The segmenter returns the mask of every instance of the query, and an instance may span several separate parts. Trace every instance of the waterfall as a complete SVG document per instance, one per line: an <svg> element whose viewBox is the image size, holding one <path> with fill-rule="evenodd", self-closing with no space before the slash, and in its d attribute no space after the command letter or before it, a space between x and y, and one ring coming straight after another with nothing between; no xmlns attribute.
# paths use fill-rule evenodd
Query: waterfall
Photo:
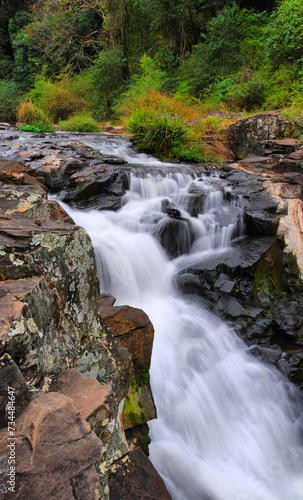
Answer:
<svg viewBox="0 0 303 500"><path fill-rule="evenodd" d="M131 172L129 192L125 196L122 208L118 212L82 211L63 206L78 224L86 228L92 239L95 248L102 292L112 293L117 299L117 304L127 304L142 308L149 316L155 328L155 335L151 368L151 385L159 417L149 423L151 441L150 458L164 480L174 500L303 500L303 454L300 442L302 435L302 406L299 390L284 378L280 372L256 359L247 352L247 347L228 326L194 301L182 297L174 286L174 277L181 269L230 253L232 240L244 234L241 207L224 202L224 186L219 180L187 173L172 173L168 167L149 157L139 157L127 148L126 157L137 163L159 166L159 171L154 175ZM186 253L171 259L162 247L157 236L157 228L171 222L186 225L191 236ZM190 202L197 191L204 194L202 212L193 217L189 212ZM105 141L107 146L98 145L103 152L117 154L112 147L113 140ZM118 139L115 143L121 157L123 147L130 148ZM165 206L178 211L178 218L172 219Z"/></svg>

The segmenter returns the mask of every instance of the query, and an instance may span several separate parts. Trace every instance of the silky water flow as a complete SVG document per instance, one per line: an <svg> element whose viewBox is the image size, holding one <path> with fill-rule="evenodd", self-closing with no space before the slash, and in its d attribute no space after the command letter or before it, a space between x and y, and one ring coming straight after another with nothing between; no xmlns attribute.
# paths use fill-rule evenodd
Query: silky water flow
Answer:
<svg viewBox="0 0 303 500"><path fill-rule="evenodd" d="M124 197L122 208L116 212L91 210L85 211L76 210L64 205L77 224L83 226L91 236L95 250L102 292L110 293L117 298L117 304L126 304L143 309L149 316L155 328L155 334L150 375L158 417L149 423L151 441L150 459L163 478L174 500L303 500L302 408L299 390L285 379L276 369L261 362L247 352L247 347L227 325L193 300L180 294L175 285L177 273L190 266L224 257L232 252L231 243L234 238L244 236L241 209L236 203L228 205L223 196L224 182L216 177L198 177L194 170L161 163L150 156L135 153L127 142L120 138L102 139L83 137L84 141L104 153L123 157L128 163L155 167L153 173L133 167L129 180L129 189ZM184 254L170 260L155 236L157 229L167 222L168 216L163 210L163 202L175 208L186 222L179 246L190 249ZM204 194L203 212L192 218L188 211L193 188Z"/></svg>

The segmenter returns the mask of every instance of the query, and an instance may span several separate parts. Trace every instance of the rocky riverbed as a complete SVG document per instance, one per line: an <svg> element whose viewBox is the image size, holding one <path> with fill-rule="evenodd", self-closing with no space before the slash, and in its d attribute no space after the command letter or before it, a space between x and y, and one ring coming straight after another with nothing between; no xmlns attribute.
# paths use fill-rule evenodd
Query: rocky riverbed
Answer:
<svg viewBox="0 0 303 500"><path fill-rule="evenodd" d="M118 210L129 184L129 173L140 168L114 156L106 156L87 144L81 135L56 134L43 136L23 134L6 124L1 125L0 165L0 221L1 389L0 393L1 423L1 492L8 498L142 499L142 494L157 498L170 498L164 484L139 446L147 451L147 421L156 416L148 375L153 342L153 327L144 311L127 306L116 306L114 297L100 294L94 251L89 237L83 229L77 226L57 202L48 199L48 193L59 193L62 200L76 207ZM229 147L234 151L235 159L223 165L177 166L172 170L219 179L223 197L231 206L235 205L245 224L247 237L236 240L229 255L183 268L176 279L183 293L203 302L209 309L227 320L246 341L252 354L277 367L292 381L302 387L303 379L303 253L302 214L303 156L300 139L279 138L291 125L280 119L277 133L277 115L269 115L258 116L231 129ZM188 227L188 246L192 245L190 225L170 203L163 203L162 210L166 217L155 234L171 259L186 251L179 227ZM21 457L16 466L15 494L7 489L8 465L6 460L7 428L7 385L14 389L16 396L16 454ZM188 212L194 217L203 211L205 194L196 181L188 191ZM161 175L161 168L147 167L144 172ZM241 135L250 141L239 147ZM267 128L267 135L259 134Z"/></svg>

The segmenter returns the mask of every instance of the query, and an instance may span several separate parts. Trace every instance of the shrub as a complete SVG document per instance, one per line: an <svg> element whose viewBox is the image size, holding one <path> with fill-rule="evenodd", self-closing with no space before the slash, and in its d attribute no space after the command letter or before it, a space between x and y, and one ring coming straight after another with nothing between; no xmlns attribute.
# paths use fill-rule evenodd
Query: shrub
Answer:
<svg viewBox="0 0 303 500"><path fill-rule="evenodd" d="M248 70L242 70L236 74L228 77L215 85L210 87L210 91L211 95L224 102L232 109L244 109L248 111L252 110L255 108L262 106L265 101L268 84L267 80L256 72L252 72Z"/></svg>
<svg viewBox="0 0 303 500"><path fill-rule="evenodd" d="M15 82L6 80L2 80L0 83L0 121L9 122L15 122L17 117L16 115L17 109L19 105L22 98L18 86Z"/></svg>
<svg viewBox="0 0 303 500"><path fill-rule="evenodd" d="M53 132L54 130L53 124L44 111L36 105L30 101L25 100L20 104L18 109L17 116L18 121L24 124L39 128L39 132Z"/></svg>
<svg viewBox="0 0 303 500"><path fill-rule="evenodd" d="M97 121L92 117L91 113L85 112L77 113L72 116L68 120L59 122L59 126L61 130L67 131L78 132L88 132L90 133L95 132L99 132L100 128Z"/></svg>
<svg viewBox="0 0 303 500"><path fill-rule="evenodd" d="M24 131L26 131L38 133L45 133L54 131L44 124L40 122L35 122L35 125L21 125L19 126L19 130Z"/></svg>
<svg viewBox="0 0 303 500"><path fill-rule="evenodd" d="M91 105L92 99L92 90L89 81L89 76L85 73L76 76L72 76L67 72L61 74L53 80L47 79L42 75L37 75L34 87L28 93L28 98L46 112L51 119L57 124L60 120L65 120L77 112L88 111Z"/></svg>
<svg viewBox="0 0 303 500"><path fill-rule="evenodd" d="M185 122L181 119L170 115L165 111L161 113L153 110L138 110L132 115L127 124L128 131L129 131L137 142L138 147L161 156L168 156L174 148L178 147L181 144L186 132Z"/></svg>
<svg viewBox="0 0 303 500"><path fill-rule="evenodd" d="M251 10L241 9L235 2L232 6L228 6L218 13L216 17L211 20L208 26L204 41L196 45L191 56L187 60L180 70L180 79L188 81L192 88L195 95L200 95L207 87L218 82L236 72L247 62L247 50L254 57L250 57L253 68L258 66L260 62L263 50L263 25L267 21L267 17L265 13L257 13ZM251 47L247 40L255 40Z"/></svg>

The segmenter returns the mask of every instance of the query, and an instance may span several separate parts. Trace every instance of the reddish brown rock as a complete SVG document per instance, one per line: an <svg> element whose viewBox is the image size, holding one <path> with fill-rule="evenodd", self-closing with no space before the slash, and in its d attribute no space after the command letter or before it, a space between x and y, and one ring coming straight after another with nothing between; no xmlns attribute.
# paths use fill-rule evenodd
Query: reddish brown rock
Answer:
<svg viewBox="0 0 303 500"><path fill-rule="evenodd" d="M137 448L112 466L111 473L109 477L110 500L140 500L144 499L157 500L171 500L171 497L162 479L150 461L139 447Z"/></svg>
<svg viewBox="0 0 303 500"><path fill-rule="evenodd" d="M85 420L89 423L92 430L99 436L104 430L104 428L113 417L115 412L115 401L114 394L110 385L105 384L101 384L96 380L91 378L85 379L81 373L75 369L71 369L58 375L56 381L52 383L50 390L56 392L63 394L69 397L73 400L76 407Z"/></svg>
<svg viewBox="0 0 303 500"><path fill-rule="evenodd" d="M115 304L116 300L116 298L109 294L106 294L104 293L100 295L99 300L99 304L100 308L108 306L112 306Z"/></svg>
<svg viewBox="0 0 303 500"><path fill-rule="evenodd" d="M16 478L15 493L7 492L6 498L12 498L20 500L71 500L80 498L84 500L98 500L103 498L96 471L94 465L100 462L102 454L102 449L100 441L90 429L89 425L77 411L72 400L64 395L56 393L49 393L34 399L16 421L17 428L15 445L16 465ZM4 478L5 486L9 486L8 467L7 429L3 429L0 433L0 455L7 457L3 461Z"/></svg>
<svg viewBox="0 0 303 500"><path fill-rule="evenodd" d="M130 351L133 356L133 360L136 364L141 365L148 369L150 365L154 333L154 329L147 315L140 309L130 307L125 305L126 306L109 306L101 307L100 314L105 323L114 336L122 346L126 347Z"/></svg>
<svg viewBox="0 0 303 500"><path fill-rule="evenodd" d="M108 466L127 452L128 448L126 440L117 417L117 409L114 394L111 387L106 384L100 384L97 380L89 378L85 379L81 373L75 369L71 369L58 375L57 379L51 385L50 390L58 392L71 398L80 414L89 424L91 428L101 440L103 448L103 456L102 461L105 467Z"/></svg>

